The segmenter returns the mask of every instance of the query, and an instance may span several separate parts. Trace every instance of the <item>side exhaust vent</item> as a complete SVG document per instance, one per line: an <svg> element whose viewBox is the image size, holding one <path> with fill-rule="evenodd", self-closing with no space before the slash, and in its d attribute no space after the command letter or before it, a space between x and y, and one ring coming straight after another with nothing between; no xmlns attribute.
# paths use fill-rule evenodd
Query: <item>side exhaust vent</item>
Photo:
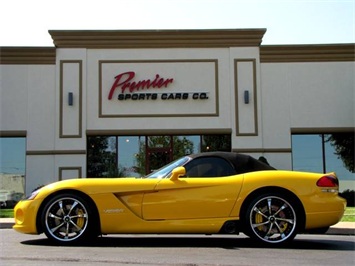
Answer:
<svg viewBox="0 0 355 266"><path fill-rule="evenodd" d="M234 234L239 234L238 226L239 222L240 221L229 221L225 222L225 223L222 228L221 233Z"/></svg>

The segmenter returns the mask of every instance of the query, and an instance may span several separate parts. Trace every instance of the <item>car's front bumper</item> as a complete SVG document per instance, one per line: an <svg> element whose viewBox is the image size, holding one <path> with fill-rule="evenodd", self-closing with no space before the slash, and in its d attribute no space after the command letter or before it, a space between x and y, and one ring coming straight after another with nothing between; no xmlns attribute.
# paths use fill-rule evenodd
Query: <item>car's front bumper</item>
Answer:
<svg viewBox="0 0 355 266"><path fill-rule="evenodd" d="M15 206L14 211L15 224L12 228L18 232L28 234L39 234L38 230L37 229L36 220L37 214L40 204L40 202L36 200L25 200L21 201Z"/></svg>

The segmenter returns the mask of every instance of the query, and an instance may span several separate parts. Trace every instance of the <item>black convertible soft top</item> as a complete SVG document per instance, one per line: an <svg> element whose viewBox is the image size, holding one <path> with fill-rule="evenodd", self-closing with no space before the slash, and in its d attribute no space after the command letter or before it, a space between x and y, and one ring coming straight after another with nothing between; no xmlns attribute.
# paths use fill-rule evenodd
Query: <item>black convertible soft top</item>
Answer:
<svg viewBox="0 0 355 266"><path fill-rule="evenodd" d="M236 171L237 174L239 174L258 171L269 170L276 170L276 169L269 165L248 155L244 154L237 153L231 152L208 152L204 153L201 153L189 155L189 157L193 158L204 157L220 157L225 159L231 163L234 167Z"/></svg>

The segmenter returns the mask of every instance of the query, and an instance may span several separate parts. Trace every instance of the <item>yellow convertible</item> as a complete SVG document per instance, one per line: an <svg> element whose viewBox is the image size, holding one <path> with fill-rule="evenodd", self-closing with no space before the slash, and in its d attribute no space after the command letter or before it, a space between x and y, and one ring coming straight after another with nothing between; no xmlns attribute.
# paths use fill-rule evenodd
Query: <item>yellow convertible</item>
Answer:
<svg viewBox="0 0 355 266"><path fill-rule="evenodd" d="M60 244L78 243L105 234L236 234L241 232L262 243L277 245L291 241L297 233L308 232L324 233L332 225L336 223L342 218L347 202L338 195L339 183L335 173L311 173L276 170L268 165L249 156L230 152L211 152L185 156L142 178L92 178L65 180L47 185L35 191L26 199L18 203L15 208L15 224L13 228L18 232L30 234L40 234L44 232L48 238Z"/></svg>

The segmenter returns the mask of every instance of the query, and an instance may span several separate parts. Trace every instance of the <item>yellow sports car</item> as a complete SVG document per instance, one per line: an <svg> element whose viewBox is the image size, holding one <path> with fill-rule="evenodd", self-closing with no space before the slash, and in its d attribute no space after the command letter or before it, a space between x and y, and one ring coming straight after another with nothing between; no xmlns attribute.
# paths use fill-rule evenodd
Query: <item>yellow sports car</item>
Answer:
<svg viewBox="0 0 355 266"><path fill-rule="evenodd" d="M76 243L106 234L236 234L241 232L262 243L277 245L291 241L299 232L323 232L342 218L347 202L338 195L338 179L334 173L322 174L276 170L268 165L249 156L230 152L211 152L185 156L142 178L91 178L66 180L50 184L35 191L26 199L18 203L15 208L15 230L22 233L33 234L45 233L48 238L60 244Z"/></svg>

